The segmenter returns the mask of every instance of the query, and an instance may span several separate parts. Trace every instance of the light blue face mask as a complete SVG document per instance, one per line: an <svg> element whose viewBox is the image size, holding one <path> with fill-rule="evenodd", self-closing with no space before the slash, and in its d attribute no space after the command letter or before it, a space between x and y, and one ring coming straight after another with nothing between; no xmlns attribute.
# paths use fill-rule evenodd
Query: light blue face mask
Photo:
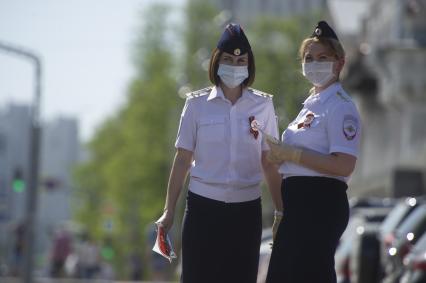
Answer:
<svg viewBox="0 0 426 283"><path fill-rule="evenodd" d="M235 66L223 64L219 64L218 73L217 72L218 75L221 79L224 84L229 88L234 88L239 86L244 80L248 78L249 74L248 73L248 67L246 66Z"/></svg>
<svg viewBox="0 0 426 283"><path fill-rule="evenodd" d="M302 63L302 66L303 74L314 86L321 87L327 84L330 80L334 78L335 74L333 72L333 68L334 62L320 62L314 61L312 62L306 63Z"/></svg>

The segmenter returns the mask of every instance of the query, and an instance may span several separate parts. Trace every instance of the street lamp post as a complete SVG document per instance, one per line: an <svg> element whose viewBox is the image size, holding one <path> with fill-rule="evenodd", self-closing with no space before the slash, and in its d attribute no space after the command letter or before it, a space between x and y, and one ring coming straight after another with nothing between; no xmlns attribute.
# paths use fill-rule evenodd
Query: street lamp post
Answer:
<svg viewBox="0 0 426 283"><path fill-rule="evenodd" d="M26 283L32 283L33 264L34 244L35 235L34 230L37 207L37 190L39 167L40 139L41 126L40 117L41 87L42 70L40 57L25 49L0 42L0 49L8 52L12 54L17 55L29 60L34 65L35 70L34 98L31 113L30 151L30 168L28 192L26 201L25 238L24 268L23 281Z"/></svg>

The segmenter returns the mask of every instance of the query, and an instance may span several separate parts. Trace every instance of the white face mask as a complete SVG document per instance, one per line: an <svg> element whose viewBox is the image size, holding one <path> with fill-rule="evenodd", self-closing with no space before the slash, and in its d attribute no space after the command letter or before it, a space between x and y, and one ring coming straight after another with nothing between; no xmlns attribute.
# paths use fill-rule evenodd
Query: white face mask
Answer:
<svg viewBox="0 0 426 283"><path fill-rule="evenodd" d="M248 67L246 66L234 66L223 64L219 64L218 72L217 73L220 78L225 85L230 88L234 88L238 86L249 76L248 71Z"/></svg>
<svg viewBox="0 0 426 283"><path fill-rule="evenodd" d="M321 87L327 84L335 75L333 72L333 68L334 62L320 62L314 61L312 62L306 63L302 63L302 66L303 74L314 86Z"/></svg>

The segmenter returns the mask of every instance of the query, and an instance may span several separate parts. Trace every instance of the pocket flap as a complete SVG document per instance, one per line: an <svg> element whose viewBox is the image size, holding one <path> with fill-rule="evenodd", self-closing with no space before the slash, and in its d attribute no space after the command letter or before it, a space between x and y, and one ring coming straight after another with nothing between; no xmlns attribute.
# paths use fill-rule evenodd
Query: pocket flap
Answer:
<svg viewBox="0 0 426 283"><path fill-rule="evenodd" d="M225 117L221 116L208 116L210 117L206 117L200 118L199 123L200 126L207 125L219 124L223 124L225 121Z"/></svg>

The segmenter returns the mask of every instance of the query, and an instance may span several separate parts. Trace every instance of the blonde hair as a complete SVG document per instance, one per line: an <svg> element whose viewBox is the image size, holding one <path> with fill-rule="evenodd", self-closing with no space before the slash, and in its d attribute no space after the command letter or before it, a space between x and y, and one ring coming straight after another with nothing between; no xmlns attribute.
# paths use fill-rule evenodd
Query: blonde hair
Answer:
<svg viewBox="0 0 426 283"><path fill-rule="evenodd" d="M326 38L322 37L320 38L315 37L311 38L306 38L302 43L299 49L299 56L302 61L303 61L306 50L311 43L319 43L329 49L338 60L346 58L345 57L345 52L342 45L341 45L340 41L330 38Z"/></svg>

